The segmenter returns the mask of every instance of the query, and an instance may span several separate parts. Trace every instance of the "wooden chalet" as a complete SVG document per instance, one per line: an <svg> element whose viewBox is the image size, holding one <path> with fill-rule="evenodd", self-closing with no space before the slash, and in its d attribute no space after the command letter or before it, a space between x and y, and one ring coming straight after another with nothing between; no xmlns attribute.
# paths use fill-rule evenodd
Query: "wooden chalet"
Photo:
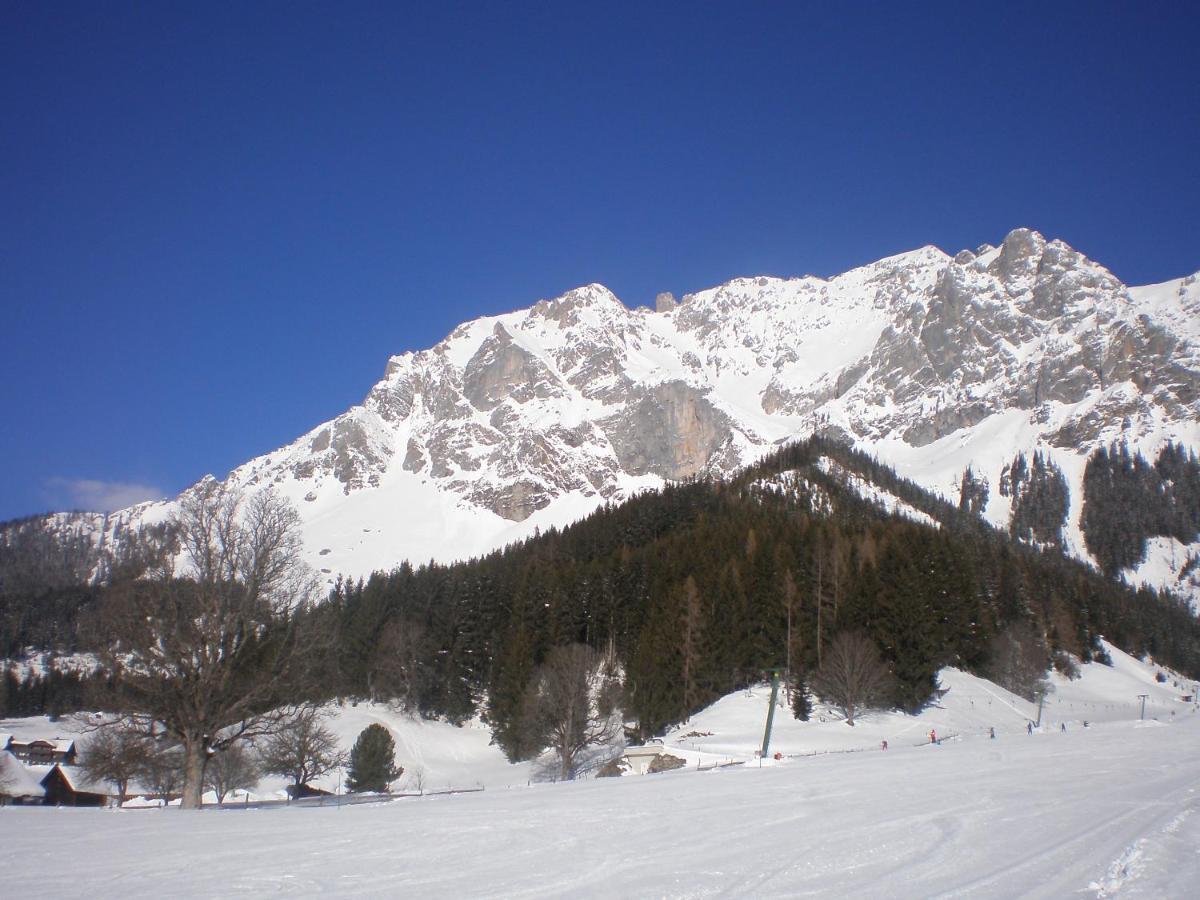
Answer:
<svg viewBox="0 0 1200 900"><path fill-rule="evenodd" d="M9 736L6 744L1 749L6 750L26 765L51 765L55 764L74 765L77 759L76 742L72 739L47 739L39 738L26 741Z"/></svg>
<svg viewBox="0 0 1200 900"><path fill-rule="evenodd" d="M88 781L80 769L57 764L52 765L42 778L40 784L44 791L44 805L83 807L103 807L115 803L117 799L105 784L98 784Z"/></svg>

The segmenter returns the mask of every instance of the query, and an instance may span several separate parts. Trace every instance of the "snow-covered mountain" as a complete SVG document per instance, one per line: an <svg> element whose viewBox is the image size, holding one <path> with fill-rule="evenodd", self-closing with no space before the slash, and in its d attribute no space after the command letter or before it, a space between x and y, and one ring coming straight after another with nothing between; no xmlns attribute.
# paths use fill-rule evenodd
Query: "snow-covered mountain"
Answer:
<svg viewBox="0 0 1200 900"><path fill-rule="evenodd" d="M474 556L672 479L731 472L786 441L817 432L850 439L926 487L957 497L956 480L968 464L995 486L1018 450L1047 452L1066 474L1072 488L1067 548L1082 559L1087 556L1078 528L1083 466L1090 450L1119 439L1151 454L1169 439L1200 449L1200 281L1196 275L1154 286L1131 288L1066 244L1020 228L1000 244L949 256L931 245L828 278L743 278L676 300L660 294L656 309L630 309L601 284L588 285L519 311L464 323L433 348L394 356L360 405L229 474L231 481L252 489L271 484L295 501L304 523L307 554L316 569L356 575L410 561L449 560ZM1158 541L1139 575L1172 585L1192 548ZM106 518L104 532L164 518L171 503L142 505ZM993 489L985 516L1007 524L1009 501Z"/></svg>

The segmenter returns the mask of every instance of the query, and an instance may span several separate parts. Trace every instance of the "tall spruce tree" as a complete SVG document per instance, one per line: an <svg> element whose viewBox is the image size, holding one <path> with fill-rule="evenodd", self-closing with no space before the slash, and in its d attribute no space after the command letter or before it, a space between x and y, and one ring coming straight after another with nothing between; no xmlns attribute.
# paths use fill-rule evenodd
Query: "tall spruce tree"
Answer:
<svg viewBox="0 0 1200 900"><path fill-rule="evenodd" d="M794 675L791 687L791 705L794 718L801 721L808 721L812 713L812 708L806 674L801 670Z"/></svg>

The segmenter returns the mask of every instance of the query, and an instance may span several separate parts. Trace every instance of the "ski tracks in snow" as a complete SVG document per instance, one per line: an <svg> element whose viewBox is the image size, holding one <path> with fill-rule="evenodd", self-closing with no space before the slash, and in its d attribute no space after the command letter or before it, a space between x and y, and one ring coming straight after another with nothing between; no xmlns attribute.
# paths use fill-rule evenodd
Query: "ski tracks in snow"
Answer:
<svg viewBox="0 0 1200 900"><path fill-rule="evenodd" d="M1151 886L1144 877L1149 869L1155 876L1171 876L1167 868L1180 850L1200 853L1195 840L1182 839L1179 834L1196 810L1195 788L1189 790L1189 805L1159 830L1130 844L1109 866L1104 876L1088 885L1088 891L1095 891L1096 898L1108 898L1130 889L1126 896L1146 893L1139 888L1148 887L1151 896L1164 896L1161 886ZM1196 830L1196 822L1192 821L1192 830ZM1167 846L1181 844L1183 847ZM1155 883L1162 879L1154 878Z"/></svg>

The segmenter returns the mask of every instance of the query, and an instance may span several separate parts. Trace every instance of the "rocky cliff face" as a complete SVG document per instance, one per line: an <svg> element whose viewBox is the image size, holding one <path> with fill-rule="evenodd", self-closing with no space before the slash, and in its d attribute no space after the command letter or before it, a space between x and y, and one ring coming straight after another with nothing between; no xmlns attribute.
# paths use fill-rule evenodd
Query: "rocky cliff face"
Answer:
<svg viewBox="0 0 1200 900"><path fill-rule="evenodd" d="M1018 450L1046 449L1076 479L1087 451L1118 438L1149 449L1170 438L1200 448L1200 289L1195 278L1134 290L1065 244L1019 228L998 247L986 246L952 257L930 246L829 278L744 278L676 300L661 293L654 309L629 310L603 286L591 284L517 312L463 324L433 349L393 357L363 403L286 447L238 468L229 478L248 487L272 484L297 500L314 563L330 572L358 573L408 560L451 559L482 552L545 526L565 523L604 503L671 479L730 472L790 438L820 430L863 445L922 484L947 493L968 463L993 481ZM999 522L1007 516L1006 502L995 497L986 514Z"/></svg>

